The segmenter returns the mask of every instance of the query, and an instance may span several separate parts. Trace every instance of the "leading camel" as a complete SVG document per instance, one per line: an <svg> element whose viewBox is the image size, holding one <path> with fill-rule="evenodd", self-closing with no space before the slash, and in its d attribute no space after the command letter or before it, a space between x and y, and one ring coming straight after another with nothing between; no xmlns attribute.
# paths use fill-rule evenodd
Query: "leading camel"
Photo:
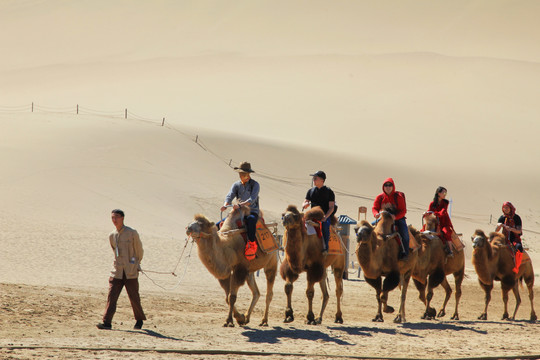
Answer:
<svg viewBox="0 0 540 360"><path fill-rule="evenodd" d="M362 221L361 226L356 228L357 240L358 241L356 251L357 257L364 274L366 282L375 288L378 305L377 314L373 321L383 322L382 310L387 313L395 312L392 306L387 305L388 293L395 288L401 283L401 299L399 312L394 320L397 323L405 322L405 303L408 284L414 267L417 261L418 255L417 251L411 251L406 261L398 260L398 255L400 251L400 246L396 238L399 236L397 232L393 230L394 220L393 216L387 211L382 211L378 223L374 229L368 221ZM410 237L412 240L412 233Z"/></svg>
<svg viewBox="0 0 540 360"><path fill-rule="evenodd" d="M443 249L443 241L439 233L437 233L438 221L437 217L433 214L429 214L424 217L426 224L425 231L419 235L413 231L414 236L422 238L422 247L419 251L419 258L413 273L413 280L419 292L419 299L426 305L426 309L422 319L433 319L435 316L442 317L446 314L445 309L451 295L452 290L445 276L453 273L456 289L455 297L456 303L454 313L450 319L459 320L459 302L462 294L461 285L464 278L465 258L464 251L454 251L454 257L448 257ZM440 284L445 289L445 299L441 308L437 314L435 309L429 306L433 295L433 289ZM427 298L425 292L427 283L428 287Z"/></svg>
<svg viewBox="0 0 540 360"><path fill-rule="evenodd" d="M472 263L477 273L480 285L485 293L485 309L478 319L483 320L487 320L487 311L488 305L491 299L491 292L493 288L493 281L501 281L501 285L504 307L503 320L514 320L521 301L518 286L518 280L525 280L528 289L531 306L530 321L533 322L537 320L533 305L534 291L533 293L534 279L534 273L531 261L522 262L520 266L517 274L513 272L514 262L510 248L506 245L505 236L499 233L492 232L489 237L489 241L484 232L480 230L476 230L472 238L473 246ZM510 319L507 308L508 298L508 292L512 289L516 300L516 304L513 315Z"/></svg>
<svg viewBox="0 0 540 360"><path fill-rule="evenodd" d="M335 323L343 323L340 301L343 293L343 274L345 267L345 257L341 255L333 255L329 254L325 256L322 253L322 239L315 235L308 235L305 225L305 220L321 220L325 215L320 208L316 207L306 212L305 216L293 205L289 205L283 216L283 224L285 228L284 238L286 242L285 251L285 258L281 264L280 271L282 278L286 281L285 290L287 297L287 306L285 314L285 323L292 322L294 318L292 303L293 284L298 278L300 273L306 271L308 283L306 293L308 300L307 324L320 324L329 298L326 282L327 276L326 268L332 266L336 285L337 311L335 317ZM323 297L319 316L316 320L313 312L314 284L319 282Z"/></svg>
<svg viewBox="0 0 540 360"><path fill-rule="evenodd" d="M234 327L233 314L239 325L244 325L249 323L252 311L260 295L253 272L263 268L267 279L266 306L260 326L268 326L268 316L269 306L273 296L273 287L277 269L277 257L275 253L264 253L259 249L254 260L248 261L244 256L245 241L239 230L234 232L236 220L241 219L249 209L243 208L230 212L219 233L216 226L203 215L195 215L195 220L187 228L187 234L197 241L199 258L211 274L217 278L226 295L226 301L229 306L229 312L224 327ZM248 310L245 314L241 314L235 309L235 304L239 287L246 281L252 293L252 300Z"/></svg>

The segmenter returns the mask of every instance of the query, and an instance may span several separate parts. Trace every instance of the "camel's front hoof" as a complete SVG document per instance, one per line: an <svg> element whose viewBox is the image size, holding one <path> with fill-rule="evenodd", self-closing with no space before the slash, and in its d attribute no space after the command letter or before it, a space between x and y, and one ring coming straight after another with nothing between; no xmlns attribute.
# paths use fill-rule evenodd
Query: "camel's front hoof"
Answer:
<svg viewBox="0 0 540 360"><path fill-rule="evenodd" d="M294 316L290 315L291 316L287 316L284 320L284 323L290 323L294 321Z"/></svg>
<svg viewBox="0 0 540 360"><path fill-rule="evenodd" d="M371 320L374 322L384 322L383 317L381 314L377 314L375 318Z"/></svg>
<svg viewBox="0 0 540 360"><path fill-rule="evenodd" d="M455 313L451 318L451 320L459 320L459 316L458 313Z"/></svg>
<svg viewBox="0 0 540 360"><path fill-rule="evenodd" d="M383 310L383 312L388 313L393 313L395 311L393 307L391 306L385 306Z"/></svg>
<svg viewBox="0 0 540 360"><path fill-rule="evenodd" d="M531 322L535 322L537 321L537 317L536 314L531 314L530 321Z"/></svg>
<svg viewBox="0 0 540 360"><path fill-rule="evenodd" d="M342 324L343 324L343 320L341 316L336 316L335 321L335 323Z"/></svg>
<svg viewBox="0 0 540 360"><path fill-rule="evenodd" d="M223 326L224 327L233 327L235 326L234 323L230 322L226 322Z"/></svg>
<svg viewBox="0 0 540 360"><path fill-rule="evenodd" d="M510 321L513 319L510 318L508 313L504 313L501 319L501 320L505 320Z"/></svg>
<svg viewBox="0 0 540 360"><path fill-rule="evenodd" d="M435 318L431 316L430 316L428 312L425 312L421 318L421 319L426 320L432 320Z"/></svg>
<svg viewBox="0 0 540 360"><path fill-rule="evenodd" d="M444 317L446 315L445 310L440 310L438 314L437 313L437 317Z"/></svg>
<svg viewBox="0 0 540 360"><path fill-rule="evenodd" d="M487 320L487 315L488 314L484 313L482 314L477 318L480 320Z"/></svg>
<svg viewBox="0 0 540 360"><path fill-rule="evenodd" d="M437 314L435 309L431 307L429 308L428 309L426 313L427 315L430 319L430 320L435 318Z"/></svg>
<svg viewBox="0 0 540 360"><path fill-rule="evenodd" d="M264 327L268 327L269 325L268 326L268 321L266 320L262 320L260 324L259 325L259 326Z"/></svg>
<svg viewBox="0 0 540 360"><path fill-rule="evenodd" d="M400 323L405 322L405 319L400 316L402 315L397 315L394 320L394 323Z"/></svg>

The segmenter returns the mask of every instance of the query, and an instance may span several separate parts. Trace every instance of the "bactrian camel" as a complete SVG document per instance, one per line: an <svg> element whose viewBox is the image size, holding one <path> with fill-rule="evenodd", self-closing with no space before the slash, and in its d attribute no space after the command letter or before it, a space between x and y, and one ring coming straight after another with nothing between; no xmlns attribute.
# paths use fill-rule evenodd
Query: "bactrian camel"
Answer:
<svg viewBox="0 0 540 360"><path fill-rule="evenodd" d="M284 239L285 245L285 258L281 264L280 271L282 278L286 281L285 290L287 297L287 306L285 314L285 323L292 322L294 318L292 302L293 283L303 271L307 273L307 287L306 294L308 302L307 324L321 324L324 311L329 299L328 289L326 284L327 274L327 268L331 265L334 275L336 287L337 308L335 323L343 323L341 308L341 299L343 292L343 274L345 266L345 257L341 255L322 255L322 239L315 234L308 235L305 225L305 220L321 220L324 216L323 211L317 207L306 212L305 216L293 205L289 205L283 216L283 224L285 228ZM314 283L319 283L322 293L322 303L319 317L315 318L313 311Z"/></svg>
<svg viewBox="0 0 540 360"><path fill-rule="evenodd" d="M400 323L406 321L405 312L405 303L408 284L414 267L417 261L418 255L416 251L411 251L406 261L398 260L398 255L400 251L400 246L396 238L399 234L393 230L394 218L388 211L382 211L379 220L374 228L366 221L362 221L360 226L355 228L358 240L356 251L357 257L364 274L366 282L375 288L378 307L377 313L373 321L383 322L382 310L386 313L393 313L395 309L387 304L388 296L389 292L401 284L401 295L399 312L393 322Z"/></svg>
<svg viewBox="0 0 540 360"><path fill-rule="evenodd" d="M259 247L254 260L249 261L244 257L245 241L241 233L232 229L237 229L236 220L244 216L244 212L250 211L245 207L230 212L219 233L215 224L202 215L195 215L195 220L187 228L187 233L197 242L199 258L211 274L217 278L226 295L226 301L230 307L224 326L234 327L233 314L239 325L244 325L249 323L252 311L260 296L253 272L264 268L267 283L266 300L266 308L260 326L268 326L268 318L269 306L273 296L273 287L277 269L277 257L275 253L264 254ZM252 300L248 310L245 314L241 314L235 309L235 304L239 287L243 285L246 281L252 293Z"/></svg>
<svg viewBox="0 0 540 360"><path fill-rule="evenodd" d="M538 319L535 313L533 304L534 294L533 290L534 282L534 273L531 261L522 262L516 275L512 270L515 266L511 250L506 243L504 235L494 232L490 233L489 240L482 230L476 230L472 237L473 247L472 262L478 276L479 283L485 293L485 307L483 312L478 319L483 320L487 320L487 310L491 297L491 292L493 288L493 281L500 281L504 306L503 320L514 320L521 301L518 286L518 281L525 281L528 289L531 306L530 321L534 322ZM508 292L512 289L516 300L516 305L511 319L508 313Z"/></svg>
<svg viewBox="0 0 540 360"><path fill-rule="evenodd" d="M420 293L419 297L426 307L423 319L433 319L435 316L442 317L446 315L446 306L451 296L452 290L446 278L446 275L453 274L456 288L455 299L456 303L454 313L450 319L459 320L459 303L462 293L461 286L464 276L465 255L463 250L459 251L454 251L454 257L448 257L443 248L443 241L440 234L437 231L438 221L436 216L432 214L427 214L424 219L426 222L425 232L419 233L411 227L411 230L415 238L419 238L422 244L419 250L418 260L412 275L414 283ZM445 297L443 305L437 314L435 309L429 305L433 296L433 289L440 284L445 289ZM426 288L427 283L427 298L425 292Z"/></svg>

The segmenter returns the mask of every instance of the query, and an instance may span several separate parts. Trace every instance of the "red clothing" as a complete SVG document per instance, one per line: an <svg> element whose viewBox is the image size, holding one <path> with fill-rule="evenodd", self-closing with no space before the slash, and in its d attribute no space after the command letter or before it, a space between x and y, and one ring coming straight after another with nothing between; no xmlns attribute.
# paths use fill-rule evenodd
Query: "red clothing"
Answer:
<svg viewBox="0 0 540 360"><path fill-rule="evenodd" d="M434 203L435 202L431 202L429 206L429 211L432 211L436 215L439 220L439 224L440 228L443 233L446 242L451 242L452 240L453 225L450 218L448 213L448 209L449 201L443 198L436 207Z"/></svg>
<svg viewBox="0 0 540 360"><path fill-rule="evenodd" d="M395 215L395 221L405 217L406 211L406 204L405 195L401 192L395 191L395 186L394 182L392 178L387 178L383 183L383 193L379 194L375 199L372 209L373 215L375 216L382 210L386 210L390 212ZM388 196L384 191L384 183L390 183L394 184L392 191Z"/></svg>

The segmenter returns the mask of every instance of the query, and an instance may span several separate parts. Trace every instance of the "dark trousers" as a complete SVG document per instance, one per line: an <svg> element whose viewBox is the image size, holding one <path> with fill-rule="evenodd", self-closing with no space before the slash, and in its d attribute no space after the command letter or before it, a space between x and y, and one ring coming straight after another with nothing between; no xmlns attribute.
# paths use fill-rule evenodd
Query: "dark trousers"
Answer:
<svg viewBox="0 0 540 360"><path fill-rule="evenodd" d="M116 310L118 298L124 286L125 286L133 310L134 316L136 320L146 320L146 318L141 305L139 293L139 286L138 279L127 279L124 272L122 279L117 279L113 277L109 277L109 290L106 308L103 318L103 323L111 323Z"/></svg>
<svg viewBox="0 0 540 360"><path fill-rule="evenodd" d="M328 250L328 243L329 245L331 219L329 217L327 220L322 222L321 225L322 225L322 229L321 229L323 237L324 243L324 250Z"/></svg>
<svg viewBox="0 0 540 360"><path fill-rule="evenodd" d="M256 226L258 219L258 214L253 212L249 214L251 215L245 217L244 219L247 232L247 236L250 242L251 241L256 241Z"/></svg>
<svg viewBox="0 0 540 360"><path fill-rule="evenodd" d="M395 220L395 224L399 233L401 236L405 254L409 254L409 234L408 227L406 223L406 218L404 217L398 220Z"/></svg>

